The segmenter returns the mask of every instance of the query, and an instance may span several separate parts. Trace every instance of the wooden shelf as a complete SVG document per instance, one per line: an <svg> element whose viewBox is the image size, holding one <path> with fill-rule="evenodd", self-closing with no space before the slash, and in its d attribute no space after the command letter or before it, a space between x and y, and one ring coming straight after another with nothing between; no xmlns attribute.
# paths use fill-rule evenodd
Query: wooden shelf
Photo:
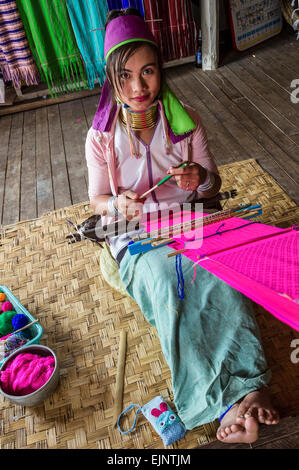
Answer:
<svg viewBox="0 0 299 470"><path fill-rule="evenodd" d="M3 116L31 110L47 106L58 104L65 102L84 98L90 96L100 94L101 88L98 84L91 90L82 90L77 92L73 92L62 95L56 98L52 98L50 97L42 99L36 99L40 97L44 95L41 95L34 98L31 98L26 102L22 99L17 98L11 106L0 106L0 116ZM19 99L19 101L16 100Z"/></svg>

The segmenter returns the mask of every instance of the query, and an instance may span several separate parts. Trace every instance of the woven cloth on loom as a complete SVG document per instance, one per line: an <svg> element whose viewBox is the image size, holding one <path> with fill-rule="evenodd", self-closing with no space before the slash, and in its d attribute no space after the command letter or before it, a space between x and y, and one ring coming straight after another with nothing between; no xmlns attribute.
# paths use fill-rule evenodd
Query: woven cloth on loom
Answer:
<svg viewBox="0 0 299 470"><path fill-rule="evenodd" d="M28 43L22 21L15 0L2 0L0 3L0 67L3 73L3 78L5 82L12 81L15 88L20 88L22 80L29 86L38 84L39 80L39 74Z"/></svg>
<svg viewBox="0 0 299 470"><path fill-rule="evenodd" d="M52 96L62 93L78 90L88 87L83 63L76 42L68 14L66 3L59 0L17 0L17 4L22 18L31 50L33 54L41 75L46 81Z"/></svg>
<svg viewBox="0 0 299 470"><path fill-rule="evenodd" d="M100 85L103 85L105 78L104 38L105 32L104 28L107 12L107 4L101 0L87 0L83 2L80 0L67 0L66 3L76 39L80 51L84 62L87 75L88 83L90 89L94 88L95 80L98 79Z"/></svg>
<svg viewBox="0 0 299 470"><path fill-rule="evenodd" d="M163 442L146 419L140 415L135 432L123 436L113 425L113 415L120 332L124 329L128 332L123 402L123 409L133 403L144 404L159 394L171 403L173 399L170 371L162 354L159 339L154 328L146 322L138 306L127 296L123 296L111 288L103 279L99 263L102 250L90 240L68 245L65 239L69 232L65 219L80 223L94 213L88 203L82 203L51 212L36 220L22 222L9 226L3 227L0 254L0 275L2 284L7 286L35 318L43 325L44 333L40 341L54 350L60 363L60 382L54 393L41 404L33 408L12 404L0 395L0 426L3 431L0 436L0 449L30 448L87 449L164 449ZM223 183L223 191L238 189L237 198L223 203L225 209L242 202L261 202L263 209L261 222L289 228L298 218L299 212L298 208L267 173L253 160L248 160L219 167ZM292 362L290 355L296 350L290 345L299 335L256 304L256 317L261 330L262 341L268 363L273 375L269 389L274 403L283 417L299 413L299 386L298 363ZM187 432L185 437L171 446L172 449L190 449L216 439L215 434L219 423L215 421ZM127 415L122 422L123 429L129 429L133 421L132 415Z"/></svg>
<svg viewBox="0 0 299 470"><path fill-rule="evenodd" d="M144 0L145 19L148 23L149 27L161 48L163 61L169 61L195 55L196 29L192 14L191 5L191 0L178 0L174 2L170 2L167 0Z"/></svg>

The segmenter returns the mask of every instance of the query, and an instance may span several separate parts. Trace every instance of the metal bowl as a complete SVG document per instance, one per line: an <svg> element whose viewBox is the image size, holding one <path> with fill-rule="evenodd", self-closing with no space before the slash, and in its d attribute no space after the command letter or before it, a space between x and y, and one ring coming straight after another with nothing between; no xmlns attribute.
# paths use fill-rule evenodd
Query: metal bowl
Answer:
<svg viewBox="0 0 299 470"><path fill-rule="evenodd" d="M26 395L10 395L4 392L2 388L0 382L0 393L5 397L11 401L17 404L25 406L33 406L38 404L42 402L52 394L56 388L58 384L59 378L59 364L55 353L51 349L46 346L42 345L31 345L27 346L24 346L10 355L5 361L0 368L0 372L6 369L10 361L14 359L17 355L25 353L33 353L37 354L41 356L47 356L52 355L55 359L55 365L54 370L51 376L45 384L40 388L34 392L30 394Z"/></svg>

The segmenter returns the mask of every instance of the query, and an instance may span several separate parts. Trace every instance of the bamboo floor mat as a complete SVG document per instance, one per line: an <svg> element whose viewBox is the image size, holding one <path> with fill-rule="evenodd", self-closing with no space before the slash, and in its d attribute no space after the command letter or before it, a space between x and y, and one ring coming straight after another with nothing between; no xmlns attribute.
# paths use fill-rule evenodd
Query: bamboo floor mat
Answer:
<svg viewBox="0 0 299 470"><path fill-rule="evenodd" d="M123 409L133 403L144 404L159 393L172 404L173 399L170 372L162 354L158 338L154 329L145 321L139 308L129 297L121 295L108 286L102 277L99 266L99 248L89 240L68 246L65 237L70 232L65 219L80 223L92 214L89 204L83 203L54 211L38 219L19 223L2 228L0 255L1 284L7 286L44 328L44 333L40 341L54 350L60 362L60 382L54 394L41 404L31 408L13 404L0 395L0 447L21 449L38 448L61 449L164 449L163 442L143 416L139 414L136 430L129 435L121 435L112 423L120 330L126 329L128 334L123 404ZM299 220L299 209L254 159L219 167L224 184L221 190L238 189L237 199L227 201L225 208L237 202L261 202L264 213L260 218L261 222L287 227ZM268 362L273 374L270 390L274 403L279 409L282 417L299 413L299 366L291 361L291 343L299 334L280 322L260 307L256 306L256 313ZM186 437L168 448L181 449L191 449L214 440L218 425L216 421L187 432ZM125 430L132 426L133 414L121 421Z"/></svg>

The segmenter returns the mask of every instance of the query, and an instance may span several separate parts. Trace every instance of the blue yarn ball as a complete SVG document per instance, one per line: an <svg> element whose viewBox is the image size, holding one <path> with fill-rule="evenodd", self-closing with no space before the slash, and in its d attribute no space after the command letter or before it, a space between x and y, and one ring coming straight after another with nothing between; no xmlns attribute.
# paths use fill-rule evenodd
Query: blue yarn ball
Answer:
<svg viewBox="0 0 299 470"><path fill-rule="evenodd" d="M24 314L16 314L12 319L12 324L13 328L15 331L23 327L28 324L28 317Z"/></svg>

